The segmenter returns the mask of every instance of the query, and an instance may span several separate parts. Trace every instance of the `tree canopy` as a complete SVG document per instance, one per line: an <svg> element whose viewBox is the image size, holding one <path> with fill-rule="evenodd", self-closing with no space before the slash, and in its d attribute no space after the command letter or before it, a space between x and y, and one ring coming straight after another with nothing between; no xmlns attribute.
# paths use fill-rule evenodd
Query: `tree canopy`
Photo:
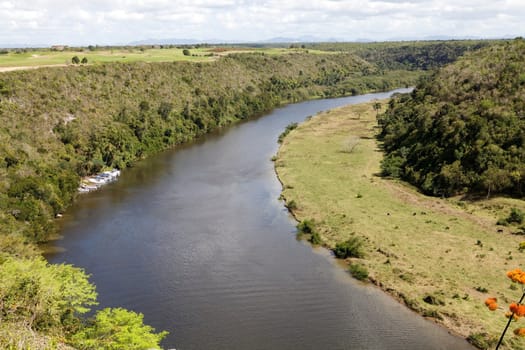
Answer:
<svg viewBox="0 0 525 350"><path fill-rule="evenodd" d="M445 67L419 83L412 93L392 99L385 114L379 116L378 121L381 128L380 138L383 142L386 155L382 165L384 175L397 176L411 182L426 193L443 196L448 196L460 193L505 193L522 196L525 177L525 40L518 39L489 47L466 55L455 63Z"/></svg>

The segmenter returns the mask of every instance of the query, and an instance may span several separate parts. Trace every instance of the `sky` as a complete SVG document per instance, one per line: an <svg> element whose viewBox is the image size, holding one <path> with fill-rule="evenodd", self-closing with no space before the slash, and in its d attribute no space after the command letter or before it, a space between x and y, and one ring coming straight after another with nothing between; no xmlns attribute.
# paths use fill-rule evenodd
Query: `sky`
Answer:
<svg viewBox="0 0 525 350"><path fill-rule="evenodd" d="M375 41L438 38L509 38L525 35L525 0L519 0L286 0L72 0L0 0L0 45L37 45L44 46L63 44L72 46L122 44L148 39L195 39L199 41L222 40L226 42L251 42L262 41L277 37L300 38L336 39L340 41L353 41L365 39Z"/></svg>

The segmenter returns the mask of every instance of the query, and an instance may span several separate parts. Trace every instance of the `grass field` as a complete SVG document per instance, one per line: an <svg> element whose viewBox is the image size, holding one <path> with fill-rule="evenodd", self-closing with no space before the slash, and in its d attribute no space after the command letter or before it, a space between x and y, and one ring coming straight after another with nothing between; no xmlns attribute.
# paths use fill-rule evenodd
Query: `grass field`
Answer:
<svg viewBox="0 0 525 350"><path fill-rule="evenodd" d="M0 68L17 67L34 67L54 65L64 65L71 64L72 57L77 56L81 59L86 57L89 64L93 64L109 62L133 62L137 61L148 62L194 61L200 62L213 60L221 56L233 53L248 52L263 52L269 55L273 55L286 54L305 50L297 49L275 48L254 48L232 47L212 47L189 49L190 55L187 56L183 54L183 49L177 48L152 48L146 49L138 47L133 47L127 48L124 47L116 49L98 49L91 51L87 49L79 50L54 51L47 49L42 49L38 50L30 49L24 51L20 50L12 50L7 53L0 54ZM328 52L316 50L308 50L312 54Z"/></svg>
<svg viewBox="0 0 525 350"><path fill-rule="evenodd" d="M423 196L412 188L398 181L378 177L382 155L375 137L376 125L373 103L351 106L323 113L302 124L285 138L277 156L275 168L283 184L283 196L287 202L294 201L298 207L292 211L298 220L314 219L324 245L330 248L352 236L360 237L363 241L366 253L364 259L353 259L348 263L358 263L368 268L370 280L421 314L431 317L464 337L473 336L483 340L496 341L507 320L504 315L510 302L516 302L521 295L521 287L514 285L505 275L507 271L521 266L525 256L518 248L524 237L512 233L518 228L496 226L497 219L508 215L511 207L525 209L523 201L505 198L476 201L469 201L458 198L441 199ZM525 327L525 319L512 326L506 336L507 348L525 349L525 341L512 335L512 330L520 326ZM498 297L499 309L492 313L484 306L484 300L490 296ZM426 297L432 304L425 302Z"/></svg>

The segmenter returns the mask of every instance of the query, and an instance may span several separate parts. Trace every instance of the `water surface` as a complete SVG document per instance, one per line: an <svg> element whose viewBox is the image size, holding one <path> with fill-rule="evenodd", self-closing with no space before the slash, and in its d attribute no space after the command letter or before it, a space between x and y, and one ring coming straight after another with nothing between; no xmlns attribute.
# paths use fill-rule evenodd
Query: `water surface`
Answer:
<svg viewBox="0 0 525 350"><path fill-rule="evenodd" d="M442 328L416 315L377 289L352 280L323 249L314 250L308 245L295 239L295 223L278 199L281 189L270 160L277 150L277 137L288 124L330 108L387 97L390 93L304 102L277 109L265 116L236 125L186 146L160 154L124 171L119 181L97 192L84 195L62 218L64 240L55 243L65 251L48 257L51 262L67 262L85 268L97 286L101 308L122 306L145 314L145 322L160 330L168 330L170 334L163 343L166 348L188 349L270 349L274 350L313 349L472 349L464 340L449 334Z"/></svg>

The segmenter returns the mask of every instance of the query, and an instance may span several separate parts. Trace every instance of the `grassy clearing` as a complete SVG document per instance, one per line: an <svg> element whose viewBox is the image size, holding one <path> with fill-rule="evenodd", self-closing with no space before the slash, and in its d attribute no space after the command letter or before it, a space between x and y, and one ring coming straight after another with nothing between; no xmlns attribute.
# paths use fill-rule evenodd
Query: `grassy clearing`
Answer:
<svg viewBox="0 0 525 350"><path fill-rule="evenodd" d="M194 61L198 62L211 61L221 56L234 53L260 52L270 55L280 55L307 51L300 49L272 48L215 47L205 47L189 49L191 55L185 56L182 48L155 48L147 49L139 47L134 47L126 48L98 49L91 51L87 49L70 50L62 51L52 51L48 49L33 50L31 49L23 51L19 50L12 50L5 54L0 54L0 68L5 67L33 67L55 65L64 65L71 64L71 60L75 55L81 59L86 57L89 64L93 64L111 62L160 62L183 61ZM320 50L308 50L309 53L316 54L328 53Z"/></svg>
<svg viewBox="0 0 525 350"><path fill-rule="evenodd" d="M15 51L0 55L0 67L36 66L66 64L70 64L72 57L77 56L81 59L86 56L88 63L123 62L134 62L138 61L151 62L182 61L201 61L210 60L214 57L206 56L211 53L204 49L194 49L190 50L191 56L185 56L182 49L149 49L141 50L139 47L127 49L101 50L88 51L90 50L61 51L39 50L16 53Z"/></svg>
<svg viewBox="0 0 525 350"><path fill-rule="evenodd" d="M505 198L477 201L468 201L457 198L441 199L424 196L405 184L377 176L382 154L374 137L376 132L374 102L361 105L349 106L320 114L301 125L284 139L275 162L276 170L284 185L283 195L287 202L294 201L295 205L293 212L298 220L313 219L323 243L330 248L354 236L360 237L364 242L365 257L361 259L347 259L349 263L363 265L369 272L369 278L386 291L403 301L411 308L424 315L433 317L439 322L465 337L473 334L488 333L483 338L497 338L505 325L504 308L521 297L521 289L511 285L511 281L505 276L505 272L521 265L525 256L518 248L525 237L510 233L518 228L497 226L495 221L508 215L512 206L525 210L523 201ZM525 349L525 341L515 338L510 331L506 337L508 348ZM500 308L494 313L490 312L483 303L488 296L498 297ZM510 329L517 328L522 321Z"/></svg>

